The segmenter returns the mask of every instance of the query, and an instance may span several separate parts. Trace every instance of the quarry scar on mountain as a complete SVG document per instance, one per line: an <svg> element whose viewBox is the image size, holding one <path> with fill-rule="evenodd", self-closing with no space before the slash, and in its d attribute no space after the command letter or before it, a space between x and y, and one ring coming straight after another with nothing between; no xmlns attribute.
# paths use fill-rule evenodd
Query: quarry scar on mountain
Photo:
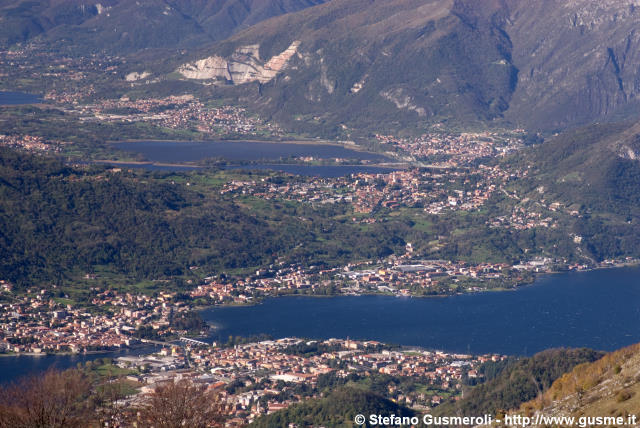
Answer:
<svg viewBox="0 0 640 428"><path fill-rule="evenodd" d="M263 83L269 82L282 70L286 67L287 63L297 51L301 41L293 41L289 47L279 54L264 62L259 57L259 44L244 46L237 49L228 60L219 56L211 56L192 63L188 63L179 67L177 72L188 79L205 80L213 79L218 80L224 79L235 84L241 84L256 81Z"/></svg>

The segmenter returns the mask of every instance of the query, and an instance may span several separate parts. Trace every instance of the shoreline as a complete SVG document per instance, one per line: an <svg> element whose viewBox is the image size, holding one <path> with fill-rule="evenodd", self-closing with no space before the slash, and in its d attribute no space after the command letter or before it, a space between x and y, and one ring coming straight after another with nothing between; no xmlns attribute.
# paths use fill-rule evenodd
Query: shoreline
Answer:
<svg viewBox="0 0 640 428"><path fill-rule="evenodd" d="M357 308L353 316L358 316L372 308L382 311L389 307L389 313L399 317L395 299L386 299L354 300L345 298L358 296L336 295L331 297L341 298L333 301L317 304L306 297L317 297L309 295L290 295L286 297L304 297L304 300L275 301L264 302L266 309L250 309L243 311L223 310L220 305L212 306L201 312L201 316L211 325L222 324L223 330L211 329L220 338L224 338L228 335L249 336L265 333L270 334L275 338L308 336L313 340L319 340L331 337L342 338L349 337L356 340L373 340L385 343L401 345L403 349L414 348L441 350L452 352L464 353L462 348L451 347L448 341L436 342L430 339L441 338L437 335L425 341L422 335L409 335L399 341L385 333L377 334L377 322L364 324L354 321L354 329L342 327L338 324L331 324L331 332L325 332L314 327L304 328L289 328L279 322L267 322L265 327L250 327L241 321L242 327L234 328L233 320L264 315L270 320L279 318L274 314L285 313L289 309L301 306L308 312L315 312L318 307L318 313L327 314L334 307L341 308L335 312L348 313L352 307ZM546 299L550 294L555 295L554 289L568 283L571 293L580 293L581 285L588 284L587 291L593 286L598 290L595 295L607 290L607 278L620 278L625 281L616 281L616 290L625 285L633 285L634 294L637 290L634 278L637 276L638 263L630 263L623 266L599 266L597 270L605 273L594 273L596 269L589 269L590 275L578 275L588 271L553 272L567 274L559 276L538 275L534 283L521 286L512 291L525 292L519 296L537 296L534 300ZM496 303L500 307L515 302L519 304L523 303L522 297L517 297L513 295L469 296L441 303L423 301L425 306L418 300L412 302L405 298L397 302L400 308L414 308L418 311L443 305L449 308L468 307L476 303L485 308L493 308ZM572 345L563 338L556 337L554 342L548 342L546 348L567 346L580 347L590 347L594 349L616 349L606 347L611 344L597 341L585 338L586 342ZM511 349L507 345L503 350L499 344L492 351L509 355L523 355L528 352L517 348ZM580 308L573 307L568 317L563 315L558 318L575 320L576 314L580 314ZM465 322L463 313L458 316L461 324ZM488 352L477 348L472 354ZM560 292L561 296L571 298L567 292ZM627 334L615 340L624 340L631 334ZM634 335L638 333L628 329L629 323L625 330ZM590 304L598 304L597 300L590 299ZM538 342L542 343L543 336L539 335ZM421 317L411 317L412 321ZM478 342L473 345L482 347ZM530 344L523 346L526 350ZM626 303L624 308L629 309ZM549 307L559 306L555 304Z"/></svg>
<svg viewBox="0 0 640 428"><path fill-rule="evenodd" d="M366 148L355 143L333 141L321 139L317 140L313 139L306 140L302 139L285 139L281 140L267 139L263 140L251 139L223 139L197 140L180 140L148 139L136 139L114 140L109 140L104 143L116 146L120 144L131 143L137 144L152 143L216 143L226 143L230 144L237 143L281 144L294 145L308 145L306 146L317 145L339 147L349 150L365 153L374 154L389 157L382 152L376 152L368 150Z"/></svg>
<svg viewBox="0 0 640 428"><path fill-rule="evenodd" d="M101 165L112 165L116 167L126 167L128 166L144 168L149 167L181 168L187 171L195 171L208 170L212 168L227 171L238 170L267 171L271 170L289 173L289 172L278 169L284 167L317 168L375 168L385 170L383 173L397 171L404 171L412 166L406 163L396 164L392 163L370 164L319 164L297 163L264 163L260 162L242 163L230 163L223 165L201 165L193 162L185 163L170 163L147 161L136 161L97 159L95 160L82 162L82 164L88 165L92 164Z"/></svg>
<svg viewBox="0 0 640 428"><path fill-rule="evenodd" d="M184 167L197 168L201 169L211 167L215 168L238 167L248 167L257 165L266 166L291 166L314 167L370 167L392 169L403 169L412 166L408 163L395 163L387 162L383 163L361 164L321 164L299 163L270 163L258 161L251 161L248 163L235 163L231 161L229 163L222 165L203 166L194 162L176 163L169 163L150 161L136 161L99 159L88 161L84 161L85 164L95 163L104 164L122 164L143 165Z"/></svg>
<svg viewBox="0 0 640 428"><path fill-rule="evenodd" d="M193 164L189 164L167 163L147 161L131 161L117 160L97 159L90 161L84 162L84 164L104 164L108 165L112 164L117 166L118 165L138 165L143 166L147 165L151 166L170 167L176 167L198 169L202 169L206 167Z"/></svg>
<svg viewBox="0 0 640 428"><path fill-rule="evenodd" d="M589 269L546 272L537 273L531 282L521 283L512 288L502 288L488 289L443 295L427 295L423 296L411 295L400 295L389 293L380 293L372 292L357 294L334 294L330 295L312 294L288 294L265 296L249 303L242 303L199 305L193 307L193 311L202 312L218 308L247 307L262 305L266 299L273 299L286 297L295 298L326 298L349 297L376 296L403 298L415 298L440 299L489 292L499 293L509 291L514 292L526 287L533 286L538 280L547 275L583 273L599 270L628 268L640 266L640 260L633 261L607 266L597 266ZM147 342L139 344L111 349L86 351L87 352L43 352L39 353L29 352L18 353L12 352L0 353L0 357L28 357L32 358L60 356L64 357L83 356L92 356L131 351L151 346L155 347L160 346ZM218 330L219 326L212 322L205 321L211 330ZM399 345L405 348L420 348L429 350L429 348L423 348L419 345ZM151 354L154 352L147 352L144 354ZM207 339L212 338L208 335Z"/></svg>
<svg viewBox="0 0 640 428"><path fill-rule="evenodd" d="M538 280L547 275L552 275L576 273L585 273L598 270L615 269L619 269L627 267L640 267L640 261L632 261L634 262L621 263L610 266L599 266L591 268L579 270L553 271L534 273L533 281L519 283L509 288L502 287L447 294L425 295L402 295L386 292L364 292L357 294L344 294L344 293L325 295L321 294L301 294L287 293L276 295L263 296L250 303L231 303L195 306L193 310L200 312L208 309L219 308L246 307L256 306L263 304L263 300L289 297L310 298L324 298L347 297L378 296L383 296L401 298L434 299L439 299L483 293L494 293L515 292L523 288L535 285Z"/></svg>
<svg viewBox="0 0 640 428"><path fill-rule="evenodd" d="M355 144L353 145L332 141L326 140L278 140L234 139L189 140L174 140L152 139L126 139L128 140L106 141L107 144L116 145L126 143L155 143L159 142L174 143L240 143L244 142L251 143L276 144L307 145L324 145L348 148L355 150L361 147ZM372 154L376 152L368 152Z"/></svg>
<svg viewBox="0 0 640 428"><path fill-rule="evenodd" d="M23 352L17 353L12 351L3 353L0 353L0 358L7 357L19 357L23 356L30 357L43 357L66 356L74 356L97 355L115 353L122 351L124 352L151 346L161 346L148 343L137 344L137 345L113 348L114 349L99 350L95 350L83 352L73 352L69 351L55 352L42 352L38 353L32 352Z"/></svg>

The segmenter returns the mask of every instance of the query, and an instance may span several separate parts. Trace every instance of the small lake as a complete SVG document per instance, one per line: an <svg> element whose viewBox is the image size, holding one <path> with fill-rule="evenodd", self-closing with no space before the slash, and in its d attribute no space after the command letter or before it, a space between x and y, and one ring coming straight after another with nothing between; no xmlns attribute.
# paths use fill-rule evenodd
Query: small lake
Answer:
<svg viewBox="0 0 640 428"><path fill-rule="evenodd" d="M338 177L358 173L387 173L398 169L361 165L338 165L324 166L292 164L278 164L279 160L294 157L312 156L316 159L353 159L377 162L391 161L391 159L380 154L355 150L338 145L314 143L232 141L190 142L149 141L145 142L133 142L113 143L112 147L129 152L140 154L151 163L131 164L121 164L125 167L135 167L153 170L167 170L182 171L198 168L193 166L178 166L174 164L198 162L205 159L214 158L224 159L231 162L251 161L256 163L245 165L229 165L222 168L228 169L265 170L274 170L298 175L328 177Z"/></svg>
<svg viewBox="0 0 640 428"><path fill-rule="evenodd" d="M151 170L176 171L187 171L199 168L192 165L176 165L182 163L191 163L210 158L218 158L233 162L244 161L256 162L248 165L229 165L221 167L227 169L262 170L273 170L298 175L331 178L345 176L356 173L388 173L398 169L375 166L359 165L317 165L279 164L278 160L294 157L311 156L317 159L354 159L380 162L392 160L380 154L355 150L338 145L327 144L274 142L232 141L190 142L162 141L148 141L146 142L131 142L113 143L112 147L129 152L141 154L150 163L125 163L117 165L127 168L143 168Z"/></svg>
<svg viewBox="0 0 640 428"><path fill-rule="evenodd" d="M43 372L50 368L62 370L73 368L80 364L100 358L114 358L122 356L137 355L143 355L159 351L160 347L153 345L146 345L137 348L106 352L86 354L44 355L39 356L25 355L6 355L0 356L0 384L14 381L22 377Z"/></svg>
<svg viewBox="0 0 640 428"><path fill-rule="evenodd" d="M234 141L214 141L192 142L158 141L150 141L146 142L131 142L113 143L113 147L129 152L140 153L148 160L155 163L174 163L195 162L209 158L221 158L232 161L243 161L277 160L281 158L309 156L322 159L332 159L339 158L378 161L389 161L387 157L379 154L348 149L340 145L305 143Z"/></svg>
<svg viewBox="0 0 640 428"><path fill-rule="evenodd" d="M31 94L19 92L4 92L0 91L0 105L13 105L30 104L39 103L43 101L39 96Z"/></svg>
<svg viewBox="0 0 640 428"><path fill-rule="evenodd" d="M640 341L640 268L620 268L579 273L575 272L542 276L533 284L514 291L477 293L443 298L402 298L387 296L344 296L328 298L312 297L288 297L266 300L263 304L252 306L210 308L202 312L203 318L218 328L212 338L226 341L229 335L249 336L264 333L277 338L292 336L320 339L341 338L366 339L454 352L530 355L548 348L561 347L588 347L601 350L614 350Z"/></svg>

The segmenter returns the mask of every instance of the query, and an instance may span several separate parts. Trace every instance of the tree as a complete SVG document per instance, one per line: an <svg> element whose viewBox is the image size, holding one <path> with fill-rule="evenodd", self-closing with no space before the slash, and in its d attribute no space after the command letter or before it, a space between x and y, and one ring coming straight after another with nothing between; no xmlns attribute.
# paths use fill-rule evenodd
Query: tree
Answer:
<svg viewBox="0 0 640 428"><path fill-rule="evenodd" d="M154 391L145 397L139 413L139 426L152 428L180 428L184 427L201 428L206 428L216 424L222 420L224 408L219 396L204 385L195 384L187 379L169 381L156 387Z"/></svg>
<svg viewBox="0 0 640 428"><path fill-rule="evenodd" d="M78 370L68 370L64 372L49 370L44 375L27 377L14 384L0 388L0 427L23 428L69 428L90 426L93 418L88 398L91 392L91 385L85 374Z"/></svg>
<svg viewBox="0 0 640 428"><path fill-rule="evenodd" d="M108 427L113 427L130 426L126 423L132 419L131 411L126 407L126 401L129 395L127 386L123 378L118 378L112 377L102 384L96 387L92 399L93 399L92 406L95 410L95 417L99 422L99 426Z"/></svg>

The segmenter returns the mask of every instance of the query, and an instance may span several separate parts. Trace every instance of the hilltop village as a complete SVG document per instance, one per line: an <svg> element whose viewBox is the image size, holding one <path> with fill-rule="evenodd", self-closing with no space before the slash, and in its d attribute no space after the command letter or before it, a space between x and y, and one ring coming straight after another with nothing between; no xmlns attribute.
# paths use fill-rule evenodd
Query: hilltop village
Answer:
<svg viewBox="0 0 640 428"><path fill-rule="evenodd" d="M506 173L496 167L482 167L474 174L458 171L434 171L422 169L415 169L377 174L358 173L338 178L300 178L281 183L278 178L267 178L260 181L232 181L221 190L222 194L232 194L250 195L266 199L284 199L307 203L325 204L346 203L352 205L354 213L372 213L382 208L395 209L403 207L422 208L429 214L438 214L445 210L471 210L482 205L496 189L496 181L506 178Z"/></svg>

